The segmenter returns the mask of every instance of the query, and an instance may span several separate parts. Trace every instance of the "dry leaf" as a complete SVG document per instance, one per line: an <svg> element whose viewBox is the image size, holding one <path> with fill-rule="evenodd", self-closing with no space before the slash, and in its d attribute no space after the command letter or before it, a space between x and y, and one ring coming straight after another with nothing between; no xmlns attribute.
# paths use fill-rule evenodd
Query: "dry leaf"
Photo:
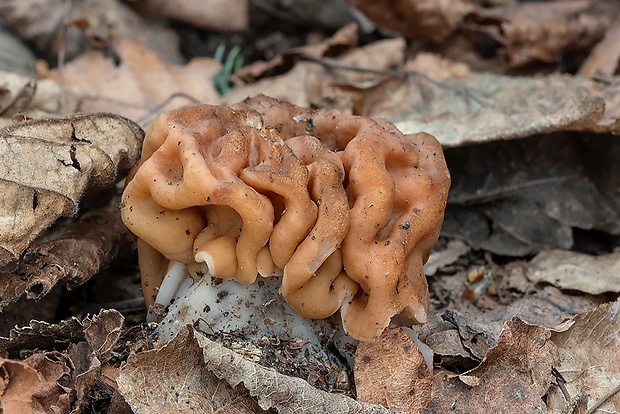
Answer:
<svg viewBox="0 0 620 414"><path fill-rule="evenodd" d="M445 146L450 147L467 144L524 137L549 132L575 129L586 130L593 127L603 114L604 100L591 93L592 81L585 79L566 76L552 75L541 78L525 77L512 77L489 74L476 74L460 78L451 78L437 82L419 73L411 73L401 77L395 77L374 87L361 92L364 99L355 113L366 116L387 118L405 133L424 131L431 133Z"/></svg>
<svg viewBox="0 0 620 414"><path fill-rule="evenodd" d="M0 357L0 407L4 413L12 413L29 414L34 413L32 406L33 400L33 395L40 381L38 374L35 370L25 363L11 360Z"/></svg>
<svg viewBox="0 0 620 414"><path fill-rule="evenodd" d="M317 44L313 44L291 49L266 62L260 61L252 63L235 72L235 76L247 83L253 83L260 79L267 77L271 77L285 73L293 67L299 60L305 56L311 56L315 58L328 57L332 57L337 55L356 46L358 42L357 24L350 24L340 29L331 37Z"/></svg>
<svg viewBox="0 0 620 414"><path fill-rule="evenodd" d="M478 19L486 23L481 25L480 29L489 31L504 46L509 69L539 61L550 63L561 61L564 56L589 50L604 35L618 9L616 2L597 1L593 3L588 0L561 0L552 2L523 2L514 7L509 6L485 11L478 8Z"/></svg>
<svg viewBox="0 0 620 414"><path fill-rule="evenodd" d="M556 250L542 251L530 261L527 267L527 278L534 282L546 282L563 289L575 290L595 295L607 292L620 292L620 252L616 252L597 256L592 256L571 251Z"/></svg>
<svg viewBox="0 0 620 414"><path fill-rule="evenodd" d="M79 102L79 97L69 91L63 91L54 80L36 80L30 77L12 73L0 71L0 117L0 128L14 125L13 116L19 114L27 119L47 117L65 112L76 112Z"/></svg>
<svg viewBox="0 0 620 414"><path fill-rule="evenodd" d="M79 200L87 189L109 187L114 184L118 176L124 174L137 159L144 132L132 122L119 116L110 114L91 114L87 115L75 115L60 119L51 119L27 122L0 130L0 190L3 195L0 199L0 267L15 260L42 231L60 217L73 215L77 212Z"/></svg>
<svg viewBox="0 0 620 414"><path fill-rule="evenodd" d="M378 404L407 413L422 413L430 401L432 386L432 377L423 355L418 349L412 338L400 328L384 330L382 336L372 343L360 343L356 352L354 374L358 401Z"/></svg>
<svg viewBox="0 0 620 414"><path fill-rule="evenodd" d="M74 396L74 391L69 386L73 369L73 364L69 358L63 353L53 351L45 353L37 353L27 358L24 362L34 369L39 374L40 380L33 394L33 400L32 405L34 413L41 414L62 414L68 412Z"/></svg>
<svg viewBox="0 0 620 414"><path fill-rule="evenodd" d="M606 32L604 38L595 46L586 60L579 69L578 76L613 76L617 69L620 58L620 13L617 13L615 18L611 26Z"/></svg>
<svg viewBox="0 0 620 414"><path fill-rule="evenodd" d="M475 9L472 0L437 1L433 0L385 0L381 1L373 0L348 0L350 4L355 6L380 27L395 31L411 38L429 39L435 42L441 42L457 29L464 17Z"/></svg>
<svg viewBox="0 0 620 414"><path fill-rule="evenodd" d="M11 263L0 270L0 285L4 287L0 292L0 311L25 294L30 299L39 299L48 294L53 287L62 282L70 289L80 285L105 268L120 252L131 248L134 238L121 221L117 203L112 204L80 216L78 220L67 225L44 241L36 242L26 250L20 262L14 267Z"/></svg>
<svg viewBox="0 0 620 414"><path fill-rule="evenodd" d="M195 27L205 30L220 32L221 31L241 31L247 29L249 17L248 14L248 0L150 0L147 7L158 14L165 17L187 23Z"/></svg>
<svg viewBox="0 0 620 414"><path fill-rule="evenodd" d="M150 24L136 14L123 2L115 0L85 0L77 2L66 0L50 0L43 3L39 0L3 0L0 4L0 19L24 40L34 45L40 54L53 60L63 48L65 56L69 58L76 56L86 48L89 42L105 46L117 36L128 37L158 52L160 56L171 62L183 61L176 47L178 41L174 32L159 25ZM65 27L79 21L80 30L76 27Z"/></svg>
<svg viewBox="0 0 620 414"><path fill-rule="evenodd" d="M428 260L424 266L424 273L428 276L433 276L439 269L452 264L471 250L469 246L460 240L450 240L445 248L440 250L433 250Z"/></svg>
<svg viewBox="0 0 620 414"><path fill-rule="evenodd" d="M560 355L560 364L557 370L566 382L566 388L570 396L574 397L582 393L586 393L588 397L587 407L590 408L608 393L620 385L620 301L602 304L594 310L576 316L572 319L573 323L566 331L552 333L551 340L557 345ZM549 396L549 412L561 413L567 403L560 389L554 387ZM598 408L603 412L620 412L620 393L615 393Z"/></svg>
<svg viewBox="0 0 620 414"><path fill-rule="evenodd" d="M80 110L87 112L112 112L121 113L126 117L141 123L146 120L153 119L160 113L191 103L199 103L219 104L220 97L212 83L212 77L221 69L221 64L210 58L197 58L182 66L167 63L154 51L127 38L120 38L114 45L114 51L118 61L100 51L89 51L65 65L62 70L62 78L65 85L81 91L83 98ZM49 75L58 80L61 76L57 70Z"/></svg>
<svg viewBox="0 0 620 414"><path fill-rule="evenodd" d="M377 84L389 76L402 64L404 57L404 39L388 39L357 48L348 50L336 57L329 57L301 54L283 55L284 62L294 63L296 59L301 59L286 73L275 77L263 78L254 83L236 87L230 90L223 98L224 103L230 104L261 93L302 106L329 107L351 112L354 99L358 94L355 89ZM343 46L344 40L336 42L335 38L329 47L322 45L312 52L319 54L337 53ZM286 67L276 65L274 69L282 70ZM343 28L341 34L345 36L347 28Z"/></svg>
<svg viewBox="0 0 620 414"><path fill-rule="evenodd" d="M458 376L449 377L445 375L441 387L437 389L429 409L439 413L470 413L474 412L487 413L499 412L510 413L538 413L545 412L546 408L542 398L549 388L552 380L552 369L559 361L556 346L549 340L550 332L542 328L528 325L514 317L512 321L506 322L495 347L490 349L479 366Z"/></svg>
<svg viewBox="0 0 620 414"><path fill-rule="evenodd" d="M190 326L185 326L175 339L159 350L134 355L122 368L117 379L120 392L134 409L143 412L172 410L176 412L188 412L190 407L202 407L203 412L236 412L243 413L274 409L281 414L327 413L334 414L365 414L396 413L384 407L357 402L349 397L317 390L301 379L286 376L257 364L211 340ZM159 392L153 393L156 388Z"/></svg>
<svg viewBox="0 0 620 414"><path fill-rule="evenodd" d="M57 324L52 324L42 321L31 320L28 326L12 329L8 337L0 337L0 352L5 352L9 351L16 354L23 350L48 349L53 349L61 343L67 344L79 342L84 340L84 335L82 323L77 318L73 317L62 321Z"/></svg>
<svg viewBox="0 0 620 414"><path fill-rule="evenodd" d="M570 249L574 243L573 228L602 231L611 234L620 234L620 194L616 191L620 186L620 170L617 160L620 155L620 141L613 135L590 136L583 134L553 134L514 141L489 143L481 146L446 150L446 158L452 177L452 185L442 233L465 239L470 245L504 255L516 256L535 253L544 249L555 248Z"/></svg>
<svg viewBox="0 0 620 414"><path fill-rule="evenodd" d="M203 360L202 350L193 334L193 329L184 328L175 339L160 349L149 351L132 356L128 360L121 368L117 380L119 391L135 412L215 413L248 414L264 412L242 386L232 387L215 376ZM225 364L230 361L222 360L221 363Z"/></svg>
<svg viewBox="0 0 620 414"><path fill-rule="evenodd" d="M92 404L93 400L104 399L114 392L110 387L104 388L106 391L95 392L96 386L102 382L102 372L111 355L110 351L119 339L124 318L117 310L104 310L91 319L86 319L82 322L84 329L85 341L71 344L67 352L75 366L72 377L72 385L75 390L77 400L74 404L74 412L83 412L85 408Z"/></svg>

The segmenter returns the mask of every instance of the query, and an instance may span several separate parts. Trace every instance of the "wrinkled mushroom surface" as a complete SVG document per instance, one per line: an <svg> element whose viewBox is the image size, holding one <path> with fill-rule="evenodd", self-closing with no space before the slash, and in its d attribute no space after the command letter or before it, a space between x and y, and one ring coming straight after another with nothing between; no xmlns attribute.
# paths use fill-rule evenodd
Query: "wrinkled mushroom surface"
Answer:
<svg viewBox="0 0 620 414"><path fill-rule="evenodd" d="M397 314L404 323L425 323L429 297L423 266L437 238L443 218L450 180L440 144L427 133L404 135L387 121L351 116L335 110L312 111L260 95L229 107L202 105L176 110L160 116L146 135L142 158L124 192L121 206L124 223L140 238L139 251L144 295L148 305L155 303L164 275L174 274L175 263L182 263L194 280L204 274L205 266L214 277L250 284L258 277L282 276L281 293L296 311L309 318L324 318L340 310L344 328L352 337L364 341L374 340Z"/></svg>

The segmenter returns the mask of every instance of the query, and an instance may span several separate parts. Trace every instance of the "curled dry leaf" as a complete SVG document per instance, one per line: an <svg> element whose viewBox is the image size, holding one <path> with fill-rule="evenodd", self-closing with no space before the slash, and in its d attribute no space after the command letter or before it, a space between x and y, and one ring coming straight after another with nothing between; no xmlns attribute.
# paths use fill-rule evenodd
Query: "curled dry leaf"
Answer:
<svg viewBox="0 0 620 414"><path fill-rule="evenodd" d="M609 392L620 386L620 300L601 305L595 309L575 316L572 320L572 325L565 331L552 333L551 339L557 346L559 350L560 360L558 371L566 382L566 389L572 398L584 392L588 395L588 408L599 402ZM567 402L560 389L554 387L549 396L549 412L556 413L564 412ZM620 412L620 393L615 393L605 400L599 408L602 412Z"/></svg>
<svg viewBox="0 0 620 414"><path fill-rule="evenodd" d="M432 376L424 358L413 339L400 328L386 330L374 343L360 343L356 352L354 374L358 401L378 404L407 413L422 413L430 401L432 386Z"/></svg>
<svg viewBox="0 0 620 414"><path fill-rule="evenodd" d="M9 264L0 270L0 285L4 287L0 292L0 310L12 303L24 294L30 299L39 299L47 295L53 287L63 281L69 289L80 285L105 268L119 252L130 248L134 240L120 219L117 204L111 204L100 209L91 211L64 227L44 242L36 242L26 250L20 262L16 265Z"/></svg>
<svg viewBox="0 0 620 414"><path fill-rule="evenodd" d="M272 369L267 369L212 341L189 325L180 331L178 336L161 349L138 354L130 358L121 369L117 380L121 394L135 411L145 412L160 411L189 412L192 407L199 407L209 412L251 413L262 412L271 408L282 414L324 413L343 414L395 413L385 407L357 402L349 397L320 391L310 386L306 381L280 374ZM155 394L151 391L155 388L161 391Z"/></svg>
<svg viewBox="0 0 620 414"><path fill-rule="evenodd" d="M576 290L595 295L607 292L620 292L620 252L597 256L592 256L571 251L557 250L549 250L540 253L529 262L527 269L527 278L534 282L546 282L563 289Z"/></svg>
<svg viewBox="0 0 620 414"><path fill-rule="evenodd" d="M458 376L445 376L430 405L430 409L440 413L470 413L475 412L536 413L545 412L546 408L542 398L549 388L552 380L552 369L559 361L557 349L549 339L551 335L547 329L525 324L516 317L512 321L506 322L495 347L489 351L479 366Z"/></svg>
<svg viewBox="0 0 620 414"><path fill-rule="evenodd" d="M4 194L0 200L0 267L15 260L42 231L60 217L73 215L77 212L79 200L87 189L113 186L118 176L122 176L138 158L144 132L133 122L114 114L82 114L59 119L50 119L27 122L0 130L0 193Z"/></svg>

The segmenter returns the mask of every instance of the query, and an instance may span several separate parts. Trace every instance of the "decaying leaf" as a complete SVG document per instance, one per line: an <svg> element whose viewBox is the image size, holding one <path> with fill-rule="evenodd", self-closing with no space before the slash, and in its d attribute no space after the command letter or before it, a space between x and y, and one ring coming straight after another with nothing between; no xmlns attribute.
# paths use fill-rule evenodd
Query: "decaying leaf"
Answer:
<svg viewBox="0 0 620 414"><path fill-rule="evenodd" d="M215 376L203 360L202 350L193 334L193 329L184 328L175 339L160 349L146 352L132 356L121 369L117 378L119 391L135 412L217 413L246 414L265 412L241 385L233 387ZM222 359L223 364L230 362Z"/></svg>
<svg viewBox="0 0 620 414"><path fill-rule="evenodd" d="M112 204L80 216L78 220L65 226L48 240L37 242L27 249L17 266L10 264L0 270L0 284L4 287L0 291L0 311L25 294L30 299L39 299L47 294L56 284L63 283L70 289L82 284L103 269L117 256L118 252L129 249L134 239L123 224L116 204Z"/></svg>
<svg viewBox="0 0 620 414"><path fill-rule="evenodd" d="M552 333L551 339L557 346L559 350L560 360L558 371L566 382L566 389L572 398L582 393L587 394L587 408L593 407L595 403L599 403L605 395L620 386L620 301L602 304L594 310L574 316L572 325L565 331ZM549 412L556 413L563 412L567 402L561 390L556 388L549 393ZM601 412L620 412L620 393L615 393L604 400L600 408Z"/></svg>
<svg viewBox="0 0 620 414"><path fill-rule="evenodd" d="M552 368L558 364L559 359L556 347L549 339L552 334L546 329L526 324L515 317L512 321L506 322L495 347L489 350L481 364L477 367L458 376L444 376L443 382L434 396L429 408L438 413L470 413L474 412L535 413L545 412L546 408L542 398L549 388L552 380Z"/></svg>
<svg viewBox="0 0 620 414"><path fill-rule="evenodd" d="M597 256L592 256L571 251L556 250L542 251L529 262L527 269L527 278L534 282L547 282L563 289L576 290L595 295L607 292L620 292L620 252Z"/></svg>
<svg viewBox="0 0 620 414"><path fill-rule="evenodd" d="M301 379L286 376L257 364L211 340L190 326L185 326L178 336L161 349L135 355L121 368L117 381L121 393L134 410L143 412L172 410L176 412L189 412L190 407L202 407L203 412L229 412L233 413L260 412L264 410L273 410L279 413L318 413L327 412L337 414L352 413L394 413L394 411L376 405L360 403L348 397L317 390ZM150 390L154 388L161 390L155 396Z"/></svg>
<svg viewBox="0 0 620 414"><path fill-rule="evenodd" d="M108 390L99 394L109 395L113 393L112 388L104 386L103 373L111 356L111 350L120 337L121 328L125 318L116 310L105 310L91 318L87 318L82 322L84 329L85 341L73 343L69 346L67 353L76 367L72 373L72 385L78 401L74 404L76 412L92 403L92 399L102 398L96 395L92 395L96 385Z"/></svg>
<svg viewBox="0 0 620 414"><path fill-rule="evenodd" d="M354 374L358 401L378 404L407 413L422 413L430 401L432 386L432 376L423 355L418 349L413 339L400 328L385 330L381 336L373 343L360 343L356 352Z"/></svg>
<svg viewBox="0 0 620 414"><path fill-rule="evenodd" d="M86 115L73 115L65 118L30 121L0 130L0 191L3 195L0 199L0 267L15 260L39 234L59 217L74 215L77 211L79 201L86 189L108 187L114 184L118 176L122 176L138 158L144 132L131 121L116 115L108 114L90 114Z"/></svg>
<svg viewBox="0 0 620 414"><path fill-rule="evenodd" d="M9 352L16 354L24 350L47 349L52 349L60 343L66 344L83 341L84 337L83 327L81 321L74 317L64 320L57 324L52 324L42 321L32 320L28 326L16 328L10 331L8 337L0 337L0 352Z"/></svg>
<svg viewBox="0 0 620 414"><path fill-rule="evenodd" d="M447 150L446 157L453 179L442 233L466 239L471 245L496 253L515 256L529 254L550 248L571 248L574 241L572 229L597 230L613 234L620 234L620 194L616 191L620 186L620 170L617 160L620 155L620 140L611 135L591 136L580 134L554 134L507 142L497 142L475 147Z"/></svg>
<svg viewBox="0 0 620 414"><path fill-rule="evenodd" d="M69 385L71 381L71 373L73 370L73 363L64 353L52 351L53 352L39 353L35 354L27 358L24 362L34 369L39 375L40 380L33 394L32 407L35 413L45 414L49 413L56 414L61 414L69 411L71 401L74 397L74 393L72 389Z"/></svg>
<svg viewBox="0 0 620 414"><path fill-rule="evenodd" d="M40 380L37 371L24 362L10 360L0 357L0 406L3 412L10 413L19 413L30 414L34 412L32 407L33 395Z"/></svg>
<svg viewBox="0 0 620 414"><path fill-rule="evenodd" d="M212 83L212 78L221 68L221 64L210 58L196 58L183 66L168 63L152 50L130 39L120 38L113 45L116 60L103 52L94 50L81 55L64 66L61 73L57 70L50 73L52 79L59 80L61 76L65 85L76 89L83 94L80 110L87 112L114 112L141 123L146 120L153 120L159 113L196 102L214 104L219 104L219 95Z"/></svg>

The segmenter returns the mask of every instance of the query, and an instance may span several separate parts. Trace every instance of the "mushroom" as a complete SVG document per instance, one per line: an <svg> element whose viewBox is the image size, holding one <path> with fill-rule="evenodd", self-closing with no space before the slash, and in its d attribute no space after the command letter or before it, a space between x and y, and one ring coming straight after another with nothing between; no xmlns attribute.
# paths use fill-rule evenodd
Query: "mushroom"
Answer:
<svg viewBox="0 0 620 414"><path fill-rule="evenodd" d="M442 221L450 180L440 144L427 133L404 135L385 119L374 120L331 110L312 111L260 95L229 107L201 105L176 110L159 116L147 134L140 163L135 167L120 204L124 223L137 235L145 303L167 305L173 296L206 274L251 285L259 277L281 276L280 292L293 309L305 317L321 319L340 311L344 330L355 339L372 342L393 319L409 324L426 322L429 297L423 266L438 235Z"/></svg>

